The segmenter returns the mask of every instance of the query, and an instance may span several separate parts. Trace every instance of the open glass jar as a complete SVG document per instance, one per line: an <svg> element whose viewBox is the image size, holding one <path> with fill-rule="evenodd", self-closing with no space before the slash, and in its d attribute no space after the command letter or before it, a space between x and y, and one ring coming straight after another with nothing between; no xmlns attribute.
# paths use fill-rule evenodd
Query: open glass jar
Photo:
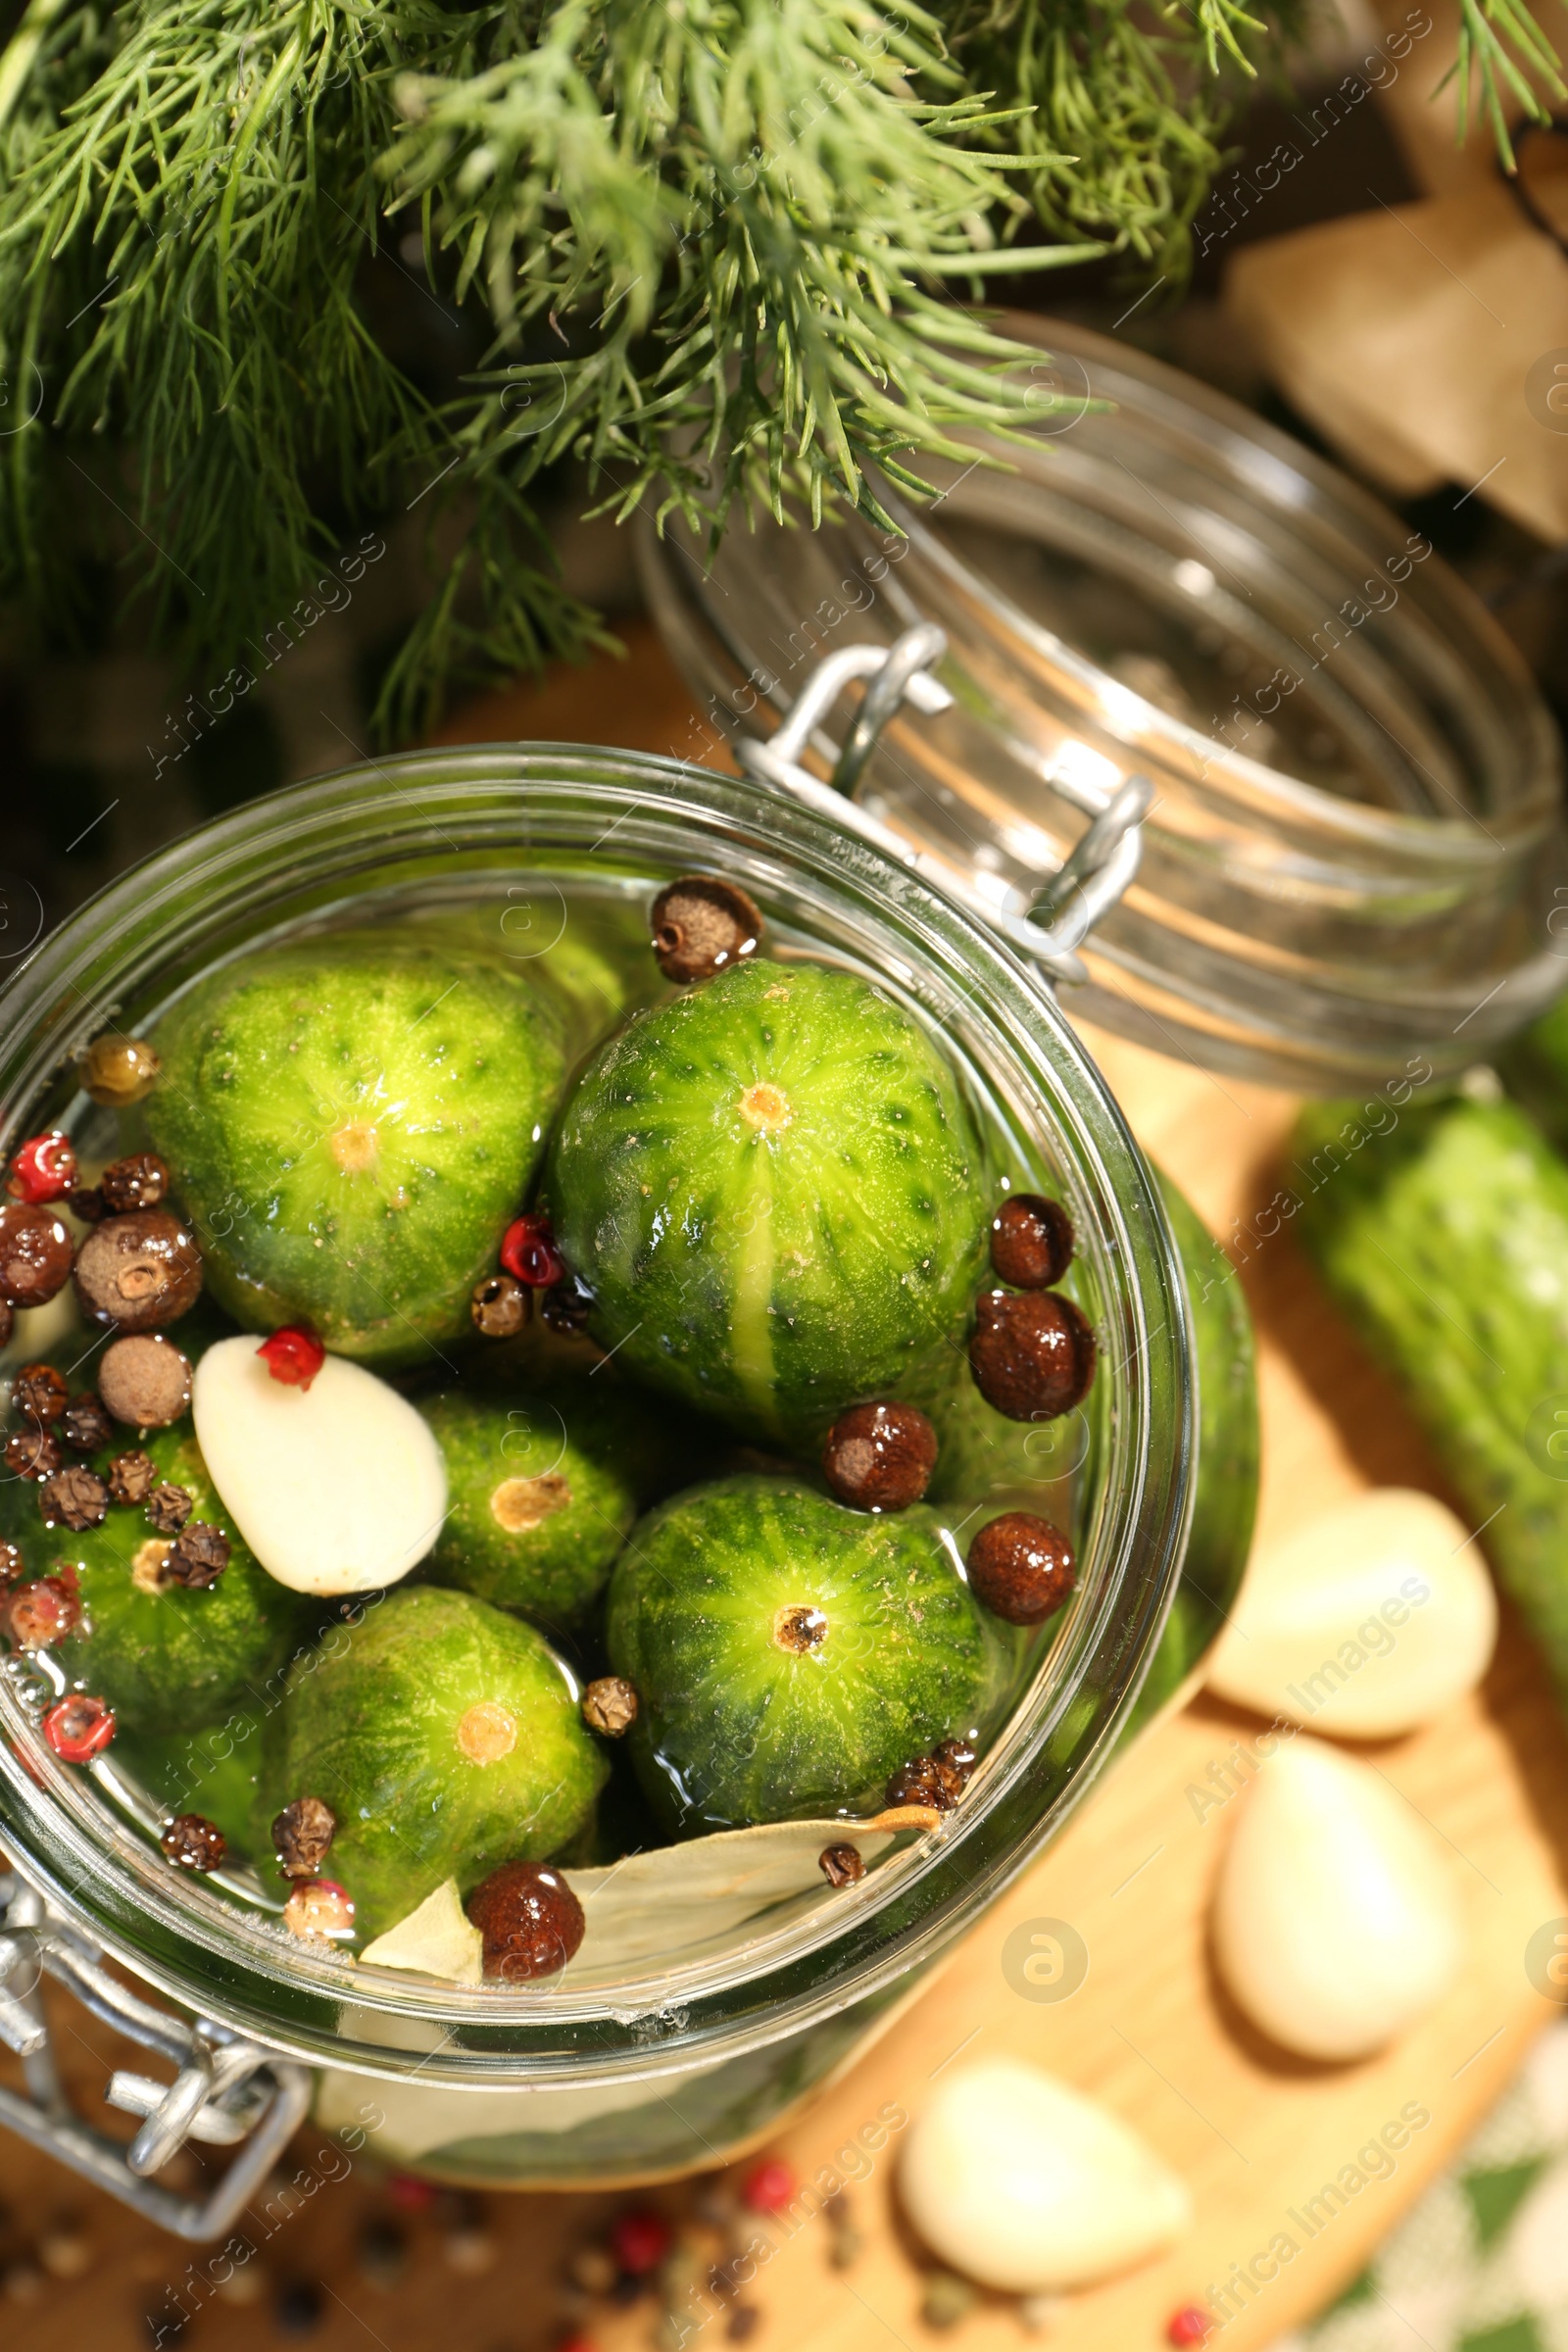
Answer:
<svg viewBox="0 0 1568 2352"><path fill-rule="evenodd" d="M767 735L797 698L805 671L849 636L890 643L916 622L938 623L950 645L939 674L955 699L944 715L894 720L858 781L856 798L1004 915L1027 914L1070 848L1131 774L1153 784L1141 873L1085 951L1086 979L1063 990L1067 1007L1162 1052L1304 1091L1349 1091L1424 1056L1440 1074L1483 1056L1558 994L1564 968L1550 928L1568 884L1557 733L1523 662L1494 620L1423 538L1336 469L1234 403L1128 348L1064 321L1011 315L1007 331L1041 351L1039 435L1022 447L971 434L975 463L921 462L939 496L920 509L880 484L894 533L853 516L816 530L736 520L710 563L706 539L673 522L640 541L645 583L665 639L705 707L733 736ZM814 743L827 767L852 726L858 689L849 687Z"/></svg>
<svg viewBox="0 0 1568 2352"><path fill-rule="evenodd" d="M1080 1241L1071 1281L1100 1340L1100 1375L1046 1465L1056 1508L1069 1518L1080 1563L1075 1594L959 1807L935 1830L892 1836L858 1884L800 1893L677 1953L625 1961L584 1954L562 1975L526 1985L441 1984L289 1937L276 1920L282 1897L241 1869L196 1880L171 1869L156 1846L160 1807L113 1756L73 1767L40 1738L40 1713L61 1687L44 1650L12 1655L0 1676L0 1844L62 1922L56 1970L80 1986L97 1946L199 2023L187 2125L240 2036L314 2073L318 2119L447 2179L519 2185L650 2178L733 2153L765 2132L887 2016L901 1988L951 1942L1065 1819L1127 1722L1171 1604L1194 1498L1195 1382L1181 1263L1152 1180L1104 1086L1044 987L977 919L893 860L781 795L665 760L549 746L394 759L256 802L150 859L70 918L16 974L0 1003L0 1114L6 1151L40 1128L64 1126L89 1160L120 1148L112 1119L80 1093L79 1054L104 1029L141 1035L193 981L260 945L339 930L466 921L521 966L617 923L642 934L650 895L679 873L717 871L752 894L767 921L773 952L863 974L943 1045L998 1160L1069 1203ZM22 1315L7 1363L62 1344L60 1332ZM76 2152L6 2092L0 2115L78 2162ZM143 2167L174 2141L171 2132L141 2141ZM24 1956L0 1940L0 1976Z"/></svg>

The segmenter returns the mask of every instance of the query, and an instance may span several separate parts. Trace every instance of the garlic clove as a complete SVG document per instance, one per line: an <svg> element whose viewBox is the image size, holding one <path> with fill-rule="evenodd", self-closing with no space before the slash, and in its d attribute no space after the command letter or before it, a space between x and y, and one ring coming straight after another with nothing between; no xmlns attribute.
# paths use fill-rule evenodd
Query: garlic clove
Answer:
<svg viewBox="0 0 1568 2352"><path fill-rule="evenodd" d="M1267 1759L1246 1796L1215 1890L1212 1919L1214 1958L1226 1987L1250 2021L1284 2048L1323 2061L1342 2061L1368 2055L1413 2024L1441 1998L1460 1967L1464 1941L1460 1910L1447 1863L1417 1815L1376 1771L1311 1739L1298 1736Z"/></svg>
<svg viewBox="0 0 1568 2352"><path fill-rule="evenodd" d="M1250 1709L1343 1738L1376 1738L1400 1734L1430 1720L1481 1680L1491 1661L1498 1625L1492 1578L1467 1529L1440 1501L1415 1490L1372 1491L1314 1520L1253 1556L1228 1627L1210 1658L1206 1685L1216 1695Z"/></svg>
<svg viewBox="0 0 1568 2352"><path fill-rule="evenodd" d="M909 2130L901 2160L899 2188L910 2222L937 2257L988 2286L1018 2295L1073 2287L1129 2268L1172 2243L1192 2222L1192 2203L1184 2184L1149 2147L1110 2112L1043 2071L1015 2060L971 2063L947 2077Z"/></svg>
<svg viewBox="0 0 1568 2352"><path fill-rule="evenodd" d="M456 1879L448 1879L411 1913L365 1948L361 1962L406 1971L417 1972L463 1984L479 1984L483 1978L483 1939L479 1930L466 1917Z"/></svg>
<svg viewBox="0 0 1568 2352"><path fill-rule="evenodd" d="M237 1337L215 1344L201 1359L194 1377L193 1409L196 1440L222 1503L257 1559L277 1581L295 1591L324 1595L385 1588L403 1578L430 1549L446 1509L445 1468L435 1438L416 1409L384 1381L356 1363L328 1354L307 1389L273 1379L252 1337Z"/></svg>

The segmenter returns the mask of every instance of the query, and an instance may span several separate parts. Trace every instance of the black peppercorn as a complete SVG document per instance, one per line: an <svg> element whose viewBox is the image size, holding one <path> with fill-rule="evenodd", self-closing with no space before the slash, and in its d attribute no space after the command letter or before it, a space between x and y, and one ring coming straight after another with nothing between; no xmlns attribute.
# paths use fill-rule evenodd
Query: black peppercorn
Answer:
<svg viewBox="0 0 1568 2352"><path fill-rule="evenodd" d="M865 1866L858 1848L849 1841L829 1845L823 1849L818 1858L819 1868L831 1886L838 1887L858 1882L865 1876Z"/></svg>
<svg viewBox="0 0 1568 2352"><path fill-rule="evenodd" d="M1054 1293L991 1291L977 1299L975 1330L968 1348L972 1375L985 1399L1007 1417L1019 1421L1054 1419L1073 1408L1087 1395L1094 1379L1096 1352L1093 1331L1074 1302Z"/></svg>
<svg viewBox="0 0 1568 2352"><path fill-rule="evenodd" d="M25 1575L25 1565L23 1553L18 1545L10 1542L0 1542L0 1590L9 1587L20 1581Z"/></svg>
<svg viewBox="0 0 1568 2352"><path fill-rule="evenodd" d="M114 1424L100 1398L92 1392L84 1392L70 1400L60 1422L60 1431L66 1443L73 1450L84 1454L96 1453L112 1443L115 1435Z"/></svg>
<svg viewBox="0 0 1568 2352"><path fill-rule="evenodd" d="M145 1501L158 1481L158 1472L150 1456L138 1449L119 1454L110 1465L108 1480L111 1498L116 1503L132 1505Z"/></svg>
<svg viewBox="0 0 1568 2352"><path fill-rule="evenodd" d="M111 1163L103 1171L98 1188L108 1211L116 1215L155 1207L162 1203L169 1189L170 1171L166 1163L154 1153L145 1152L125 1156Z"/></svg>
<svg viewBox="0 0 1568 2352"><path fill-rule="evenodd" d="M203 1286L202 1258L194 1237L167 1208L148 1208L109 1217L88 1234L75 1260L74 1279L79 1303L89 1322L129 1332L145 1332L180 1317L194 1305Z"/></svg>
<svg viewBox="0 0 1568 2352"><path fill-rule="evenodd" d="M338 1823L332 1808L319 1798L309 1794L294 1800L275 1816L270 1829L279 1870L290 1879L315 1878L332 1843Z"/></svg>
<svg viewBox="0 0 1568 2352"><path fill-rule="evenodd" d="M762 918L748 894L734 885L713 878L690 876L669 884L656 896L651 908L652 942L661 970L666 978L680 982L703 980L754 954L762 936Z"/></svg>
<svg viewBox="0 0 1568 2352"><path fill-rule="evenodd" d="M583 1690L581 1702L582 1717L589 1729L607 1738L620 1739L631 1729L637 1718L639 1703L637 1690L630 1682L615 1676L606 1676L590 1681Z"/></svg>
<svg viewBox="0 0 1568 2352"><path fill-rule="evenodd" d="M57 1369L46 1363L32 1362L22 1366L13 1379L10 1397L12 1410L23 1420L39 1425L56 1422L66 1409L69 1392L67 1382Z"/></svg>
<svg viewBox="0 0 1568 2352"><path fill-rule="evenodd" d="M828 1485L841 1501L873 1512L899 1511L919 1500L926 1492L937 1461L937 1435L928 1417L910 1404L876 1402L854 1405L838 1417L827 1435L821 1459Z"/></svg>
<svg viewBox="0 0 1568 2352"><path fill-rule="evenodd" d="M991 1261L1000 1280L1023 1290L1048 1288L1060 1280L1072 1259L1075 1238L1071 1219L1062 1204L1044 1196L1018 1193L1004 1201L992 1221L990 1241Z"/></svg>
<svg viewBox="0 0 1568 2352"><path fill-rule="evenodd" d="M591 1315L594 1303L593 1293L579 1277L569 1271L564 1279L541 1293L540 1303L541 1317L547 1328L562 1336L575 1336L584 1330Z"/></svg>
<svg viewBox="0 0 1568 2352"><path fill-rule="evenodd" d="M1067 1539L1049 1521L1033 1513L1008 1512L986 1523L971 1542L966 1562L969 1585L977 1600L993 1614L1013 1625L1036 1625L1054 1613L1071 1592L1075 1579L1075 1557Z"/></svg>
<svg viewBox="0 0 1568 2352"><path fill-rule="evenodd" d="M213 1585L226 1568L230 1554L230 1541L218 1527L206 1522L190 1522L182 1530L168 1553L167 1572L173 1581L190 1590L203 1590Z"/></svg>
<svg viewBox="0 0 1568 2352"><path fill-rule="evenodd" d="M550 1866L527 1862L510 1862L489 1875L467 1899L467 1916L482 1934L485 1975L507 1981L521 1981L556 1973L569 1961L581 1943L587 1922L580 1901L566 1881Z"/></svg>
<svg viewBox="0 0 1568 2352"><path fill-rule="evenodd" d="M887 1783L886 1801L890 1807L922 1806L945 1812L955 1807L962 1793L965 1779L950 1765L941 1761L934 1755L924 1755L913 1759L897 1770Z"/></svg>
<svg viewBox="0 0 1568 2352"><path fill-rule="evenodd" d="M85 1466L74 1465L56 1471L39 1485L39 1508L47 1524L63 1523L74 1532L81 1532L101 1524L108 1514L109 1494L105 1482Z"/></svg>
<svg viewBox="0 0 1568 2352"><path fill-rule="evenodd" d="M175 1536L184 1528L194 1506L194 1498L186 1489L175 1484L166 1483L156 1487L146 1498L146 1515L151 1525L161 1534Z"/></svg>
<svg viewBox="0 0 1568 2352"><path fill-rule="evenodd" d="M217 1825L199 1814L185 1813L175 1817L163 1832L161 1843L165 1856L177 1866L191 1872L205 1874L221 1866L226 1850L226 1839Z"/></svg>

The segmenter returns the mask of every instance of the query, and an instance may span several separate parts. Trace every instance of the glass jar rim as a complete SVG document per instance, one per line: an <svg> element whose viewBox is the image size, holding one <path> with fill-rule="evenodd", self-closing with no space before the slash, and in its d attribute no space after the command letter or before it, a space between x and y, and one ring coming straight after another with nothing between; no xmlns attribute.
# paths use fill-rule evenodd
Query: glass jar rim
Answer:
<svg viewBox="0 0 1568 2352"><path fill-rule="evenodd" d="M658 1987L625 2002L562 1985L444 1987L306 1947L168 1869L45 1751L26 1754L28 1716L15 1688L0 1676L0 1834L23 1868L125 1965L175 2000L304 2060L488 2087L610 2082L682 2070L766 2043L875 1992L940 1949L1064 1818L1109 1747L1140 1684L1175 1586L1192 1499L1194 1406L1181 1264L1152 1181L1102 1080L1041 982L960 904L781 794L651 755L527 744L388 758L255 801L154 855L65 919L0 992L0 1121L8 1144L43 1086L92 1038L113 1006L162 969L174 939L188 961L243 899L259 934L293 883L321 910L353 904L352 875L459 858L449 873L550 870L540 857L569 824L596 827L623 858L719 847L754 896L808 883L867 918L876 907L908 956L973 1004L1054 1120L1054 1137L1095 1198L1100 1270L1115 1313L1113 1494L1104 1514L1102 1557L1084 1571L1094 1602L1062 1632L1060 1678L1029 1694L955 1821L839 1892L829 1913L760 1936L745 1957L661 1968ZM1111 1693L1059 1792L1043 1809L1031 1785L1048 1743L1085 1703L1095 1675Z"/></svg>

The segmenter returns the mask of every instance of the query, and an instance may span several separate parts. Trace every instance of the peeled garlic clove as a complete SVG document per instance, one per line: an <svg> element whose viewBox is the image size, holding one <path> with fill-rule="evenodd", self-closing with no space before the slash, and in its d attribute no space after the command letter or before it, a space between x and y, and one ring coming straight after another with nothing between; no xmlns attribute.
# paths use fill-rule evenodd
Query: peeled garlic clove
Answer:
<svg viewBox="0 0 1568 2352"><path fill-rule="evenodd" d="M416 1410L375 1374L329 1354L307 1389L273 1379L252 1337L235 1337L211 1347L195 1370L192 1405L197 1442L222 1503L263 1567L291 1590L318 1594L346 1593L386 1587L402 1578L430 1550L446 1508L445 1467L435 1438Z"/></svg>
<svg viewBox="0 0 1568 2352"><path fill-rule="evenodd" d="M483 1981L483 1936L465 1914L456 1879L448 1879L410 1914L364 1949L361 1961L400 1970L418 1972L463 1984L477 1984Z"/></svg>
<svg viewBox="0 0 1568 2352"><path fill-rule="evenodd" d="M1190 2225L1193 2210L1186 2187L1157 2156L1111 2113L1051 2076L1014 2060L975 2062L946 2077L907 2134L901 2163L900 2189L909 2220L934 2253L967 2276L1001 2291L1025 2294L1077 2286L1131 2267L1172 2243Z"/></svg>
<svg viewBox="0 0 1568 2352"><path fill-rule="evenodd" d="M1248 1792L1218 1879L1213 1907L1213 1947L1221 1977L1240 2007L1262 2032L1288 2049L1321 2060L1348 2060L1376 2050L1426 2013L1444 1993L1460 1965L1464 1935L1450 1869L1426 1828L1401 1796L1375 1770L1306 1737L1297 1737L1267 1759Z"/></svg>
<svg viewBox="0 0 1568 2352"><path fill-rule="evenodd" d="M1492 1580L1468 1530L1441 1502L1415 1490L1387 1489L1370 1492L1311 1522L1255 1555L1208 1670L1207 1685L1219 1697L1339 1737L1373 1738L1398 1734L1428 1721L1480 1681L1492 1661L1498 1614Z"/></svg>

